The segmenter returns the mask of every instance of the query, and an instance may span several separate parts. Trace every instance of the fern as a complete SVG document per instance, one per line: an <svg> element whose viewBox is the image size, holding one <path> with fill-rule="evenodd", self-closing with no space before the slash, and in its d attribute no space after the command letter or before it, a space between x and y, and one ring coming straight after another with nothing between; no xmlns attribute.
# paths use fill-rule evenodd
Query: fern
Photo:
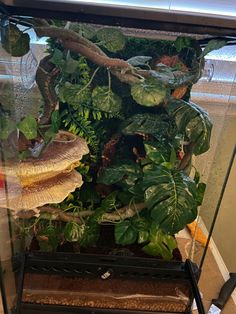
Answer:
<svg viewBox="0 0 236 314"><path fill-rule="evenodd" d="M77 112L73 112L69 107L67 111L67 108L62 114L63 117L62 122L64 126L68 131L85 139L88 145L89 145L93 152L96 152L98 148L98 142L97 137L95 133L95 131L91 124L91 121L85 119L83 115L78 114Z"/></svg>

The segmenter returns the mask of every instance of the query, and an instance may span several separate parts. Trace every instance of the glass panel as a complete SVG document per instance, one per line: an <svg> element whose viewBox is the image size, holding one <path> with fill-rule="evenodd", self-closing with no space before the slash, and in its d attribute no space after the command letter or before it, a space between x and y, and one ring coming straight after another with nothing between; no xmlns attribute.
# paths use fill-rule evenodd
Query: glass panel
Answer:
<svg viewBox="0 0 236 314"><path fill-rule="evenodd" d="M18 252L28 252L26 259L35 251L48 252L48 258L52 258L54 252L79 254L102 254L115 257L138 258L147 258L147 264L157 260L171 261L175 266L189 258L199 264L225 175L231 149L235 140L232 136L223 147L222 142L232 122L228 116L234 106L235 78L235 63L209 55L204 63L203 45L207 46L206 50L217 49L227 43L221 41L208 43L210 36L180 34L129 28L113 27L55 20L47 20L15 16L10 18L10 26L2 24L1 70L1 124L2 183L0 204L2 208L0 220L1 226L0 251L8 309L12 309L16 302L16 286L11 261L13 255L16 269L22 256ZM75 277L47 273L53 270L45 266L39 271L35 268L28 268L23 282L18 283L19 291L23 285L23 302L33 304L54 304L104 308L116 308L185 312L192 302L191 289L185 278L176 277L146 280L138 271L132 278L115 278L107 281L99 276L89 277L89 272ZM210 144L212 124L207 113L203 109L207 110L213 122L212 139ZM196 226L201 228L203 235L196 233ZM103 292L109 290L110 294L104 300ZM201 206L205 186L207 182L206 195ZM63 272L67 273L68 259ZM168 308L167 303L174 307Z"/></svg>

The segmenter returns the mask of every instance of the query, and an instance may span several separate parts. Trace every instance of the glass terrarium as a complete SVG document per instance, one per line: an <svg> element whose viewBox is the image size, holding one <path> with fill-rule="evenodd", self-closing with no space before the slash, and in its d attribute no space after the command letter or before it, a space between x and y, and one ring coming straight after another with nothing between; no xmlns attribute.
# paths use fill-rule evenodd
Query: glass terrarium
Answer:
<svg viewBox="0 0 236 314"><path fill-rule="evenodd" d="M235 55L233 51L236 32L235 22L210 16L201 20L182 13L182 20L173 13L169 15L164 2L158 9L148 5L106 2L58 1L15 1L1 1L0 113L1 160L0 165L0 233L1 289L4 313L128 313L190 313L194 297L200 314L204 311L197 284L232 163L229 159L236 140L230 137L224 147L224 154L219 159L218 151L222 144L226 127L236 122L232 114L235 104ZM181 237L186 232L189 237Z"/></svg>

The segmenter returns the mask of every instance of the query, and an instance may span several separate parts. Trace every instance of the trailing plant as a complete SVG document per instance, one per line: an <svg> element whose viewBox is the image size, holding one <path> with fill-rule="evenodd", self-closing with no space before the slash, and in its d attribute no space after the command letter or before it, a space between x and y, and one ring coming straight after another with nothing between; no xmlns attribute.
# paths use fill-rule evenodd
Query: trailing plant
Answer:
<svg viewBox="0 0 236 314"><path fill-rule="evenodd" d="M160 41L132 38L126 38L118 28L98 28L76 23L59 24L52 21L41 21L41 25L37 24L32 25L38 37L46 36L50 38L48 50L50 54L46 60L48 71L44 68L46 87L42 80L43 73L39 72L37 81L45 101L44 112L50 116L50 125L43 135L49 142L60 126L85 139L89 145L91 155L84 158L78 169L83 174L84 182L82 187L59 204L38 208L38 217L28 230L37 238L42 249L55 250L65 242L72 242L78 251L85 247L98 245L101 228L108 223L114 226L114 238L117 245L126 246L136 243L147 254L170 260L177 245L174 235L196 218L198 206L201 204L205 188L196 170L194 177L190 176L192 154L199 155L209 150L212 124L207 113L203 109L189 101L191 86L200 79L204 64L204 56L212 50L221 48L226 42L210 41L203 52L197 40L189 37L179 37L174 41ZM35 138L45 126L39 123L32 117L27 117L16 126L29 139ZM0 120L3 136L7 136L14 130L7 114ZM30 218L23 212L17 215L20 223ZM59 111L55 111L55 103L59 104ZM34 217L34 211L29 217ZM16 39L12 39L14 45Z"/></svg>

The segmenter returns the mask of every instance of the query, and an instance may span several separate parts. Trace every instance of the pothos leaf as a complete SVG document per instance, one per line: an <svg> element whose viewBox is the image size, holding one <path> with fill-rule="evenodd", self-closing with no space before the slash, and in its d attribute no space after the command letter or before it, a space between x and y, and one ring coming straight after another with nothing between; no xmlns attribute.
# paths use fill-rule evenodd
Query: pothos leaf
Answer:
<svg viewBox="0 0 236 314"><path fill-rule="evenodd" d="M194 144L193 151L194 155L199 155L205 152L209 149L212 126L208 113L201 108L195 104L186 102L182 100L176 100L169 103L169 105L167 109L170 114L175 120L179 133L182 133L185 137L186 140L191 142Z"/></svg>
<svg viewBox="0 0 236 314"><path fill-rule="evenodd" d="M164 231L170 234L174 234L183 229L185 225L191 222L196 218L197 212L197 203L196 201L197 191L195 183L183 171L177 170L170 170L165 167L153 164L149 164L143 168L144 174L143 184L145 189L145 202L151 211L151 215L154 220L160 227Z"/></svg>
<svg viewBox="0 0 236 314"><path fill-rule="evenodd" d="M153 58L150 56L137 56L133 57L127 60L127 62L133 66L143 66L148 64L148 62Z"/></svg>
<svg viewBox="0 0 236 314"><path fill-rule="evenodd" d="M154 135L157 134L165 137L170 135L174 129L169 116L166 114L162 114L158 115L149 113L144 113L140 114L136 114L132 116L122 123L121 127L122 129L122 133L126 135L143 134L150 134Z"/></svg>
<svg viewBox="0 0 236 314"><path fill-rule="evenodd" d="M89 101L90 101L91 93L90 88L82 85L76 84L72 84L68 82L67 81L64 85L59 87L59 97L62 102L65 102L69 104L75 108L75 109L79 107L80 107L80 105Z"/></svg>
<svg viewBox="0 0 236 314"><path fill-rule="evenodd" d="M102 183L108 185L114 184L119 182L123 180L124 179L127 184L130 185L134 185L136 181L141 175L141 171L139 165L133 162L128 162L130 163L121 163L105 168L98 180L99 183Z"/></svg>
<svg viewBox="0 0 236 314"><path fill-rule="evenodd" d="M157 256L160 255L166 260L171 260L173 250L177 247L177 243L175 239L172 235L167 234L162 231L157 224L153 223L151 226L150 233L150 239L149 237L150 242L145 246L143 247L143 251L148 254L153 256Z"/></svg>
<svg viewBox="0 0 236 314"><path fill-rule="evenodd" d="M64 235L66 240L70 242L76 242L80 241L80 240L83 235L85 229L85 225L80 225L74 221L71 221L66 224L64 229L63 232Z"/></svg>
<svg viewBox="0 0 236 314"><path fill-rule="evenodd" d="M177 52L180 52L183 48L190 47L191 47L191 46L193 39L190 37L182 36L178 36L180 37L177 37L174 43L175 49L176 47Z"/></svg>
<svg viewBox="0 0 236 314"><path fill-rule="evenodd" d="M136 240L138 235L138 231L134 228L130 220L125 220L121 222L116 224L115 227L115 240L117 244L124 245L128 245L134 243Z"/></svg>
<svg viewBox="0 0 236 314"><path fill-rule="evenodd" d="M54 64L56 66L61 69L64 67L65 63L64 57L62 51L56 48L55 47L51 60L50 58L50 62Z"/></svg>
<svg viewBox="0 0 236 314"><path fill-rule="evenodd" d="M109 89L109 87L103 86L98 86L93 90L92 95L93 106L98 109L105 112L113 114L118 114L121 110L121 100L119 96L118 96Z"/></svg>
<svg viewBox="0 0 236 314"><path fill-rule="evenodd" d="M16 25L10 24L9 27L6 32L5 36L2 41L3 48L10 54L15 57L20 57L24 55L29 52L30 46L30 37L27 33L23 33Z"/></svg>
<svg viewBox="0 0 236 314"><path fill-rule="evenodd" d="M111 52L115 52L119 51L123 49L125 45L125 37L120 30L113 28L103 28L99 30L98 30L96 34L97 37L101 42L105 48Z"/></svg>
<svg viewBox="0 0 236 314"><path fill-rule="evenodd" d="M133 85L132 84L131 90L131 94L133 98L138 104L149 107L157 106L161 104L165 99L168 95L168 90L166 86L165 85L154 78L150 77L140 82Z"/></svg>
<svg viewBox="0 0 236 314"><path fill-rule="evenodd" d="M225 40L210 40L200 56L200 58L205 56L209 53L214 50L217 50L223 47L227 44L227 41Z"/></svg>
<svg viewBox="0 0 236 314"><path fill-rule="evenodd" d="M30 140L36 138L37 136L37 124L36 119L32 116L28 115L30 116L25 117L22 121L18 123L18 129L23 133L26 138Z"/></svg>
<svg viewBox="0 0 236 314"><path fill-rule="evenodd" d="M72 30L78 33L84 37L88 39L92 39L96 34L96 28L91 25L87 24L75 23L71 23L70 28Z"/></svg>
<svg viewBox="0 0 236 314"><path fill-rule="evenodd" d="M0 139L5 140L3 139L7 139L10 134L15 130L16 130L16 123L8 117L4 115L0 116Z"/></svg>

